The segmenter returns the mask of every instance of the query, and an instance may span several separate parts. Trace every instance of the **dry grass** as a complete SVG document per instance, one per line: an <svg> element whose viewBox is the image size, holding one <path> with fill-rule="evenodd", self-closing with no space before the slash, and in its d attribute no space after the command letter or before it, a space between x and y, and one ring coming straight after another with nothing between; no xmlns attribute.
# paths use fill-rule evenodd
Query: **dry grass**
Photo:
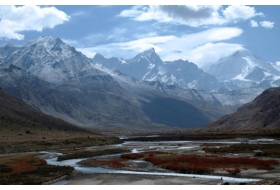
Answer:
<svg viewBox="0 0 280 190"><path fill-rule="evenodd" d="M117 144L122 142L119 138L115 137L99 136L90 136L84 137L82 136L77 138L59 139L55 139L51 140L45 139L35 141L17 142L11 142L1 143L0 146L0 153L9 153L24 152L43 151L50 150L71 149L79 148L83 147L96 146L112 144Z"/></svg>
<svg viewBox="0 0 280 190"><path fill-rule="evenodd" d="M259 150L258 151L255 155L256 156L271 157L280 158L280 153L279 144L253 144L245 143L242 143L238 144L234 144L229 146L217 148L207 146L203 148L204 151L208 153L220 154L235 153L254 153L255 150Z"/></svg>

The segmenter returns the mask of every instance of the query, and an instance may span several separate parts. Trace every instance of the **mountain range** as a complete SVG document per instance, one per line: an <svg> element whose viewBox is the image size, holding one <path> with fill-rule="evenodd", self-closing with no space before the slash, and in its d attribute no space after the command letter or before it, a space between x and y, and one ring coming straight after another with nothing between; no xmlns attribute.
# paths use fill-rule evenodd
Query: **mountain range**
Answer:
<svg viewBox="0 0 280 190"><path fill-rule="evenodd" d="M204 67L200 68L195 64L186 60L162 61L153 48L151 48L130 59L126 60L118 58L111 58L107 59L98 53L94 56L93 61L101 64L107 68L119 71L138 80L152 82L158 82L170 85L175 85L184 89L191 89L202 90L210 92L232 91L238 89L259 87L260 88L266 88L279 86L280 82L280 71L279 66L263 59L247 50L246 49L240 50L226 57L221 58L217 63L207 64Z"/></svg>
<svg viewBox="0 0 280 190"><path fill-rule="evenodd" d="M43 112L80 126L98 126L115 125L146 128L144 126L160 126L193 127L202 126L212 120L212 114L207 109L203 110L197 107L189 101L180 97L161 92L145 84L117 72L104 68L99 64L95 64L93 61L71 47L64 43L59 38L47 37L41 37L21 46L17 46L9 44L0 48L0 86L7 92ZM218 116L223 112L217 108Z"/></svg>
<svg viewBox="0 0 280 190"><path fill-rule="evenodd" d="M45 113L62 119L77 125L90 127L115 125L119 127L148 129L169 126L173 127L190 128L204 126L209 122L222 116L231 113L244 104L252 100L268 86L262 85L270 77L265 77L256 81L256 85L250 85L244 89L236 82L227 80L206 72L191 62L180 60L169 62L162 61L153 48L147 50L130 59L112 58L107 59L100 54L96 54L92 60L68 45L58 38L47 36L41 37L22 45L16 45L8 44L0 48L0 86L7 92L37 109ZM263 70L266 76L269 71L273 76L268 85L277 85L278 69ZM249 79L254 81L254 76Z"/></svg>
<svg viewBox="0 0 280 190"><path fill-rule="evenodd" d="M193 63L187 61L179 60L174 61L170 62L163 62L159 56L158 56L155 51L153 47L143 52L130 59L126 60L114 58L107 59L100 54L96 54L93 59L93 62L102 64L103 66L112 70L117 70L125 74L138 80L153 82L157 81L165 84L178 86L181 88L186 88L193 89L210 91L217 90L221 88L226 86L218 80L213 76L205 72L199 68Z"/></svg>

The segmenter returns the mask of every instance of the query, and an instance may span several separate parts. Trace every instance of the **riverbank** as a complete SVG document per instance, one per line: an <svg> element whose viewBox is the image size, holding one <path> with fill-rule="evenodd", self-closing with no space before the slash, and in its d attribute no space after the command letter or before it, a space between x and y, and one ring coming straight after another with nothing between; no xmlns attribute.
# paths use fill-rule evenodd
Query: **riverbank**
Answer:
<svg viewBox="0 0 280 190"><path fill-rule="evenodd" d="M70 181L65 183L65 185L213 185L222 184L223 182L224 181L218 179L214 179L200 178L200 179L192 177L165 176L159 175L148 175L132 174L134 175L128 174L90 174L76 173L72 176Z"/></svg>
<svg viewBox="0 0 280 190"><path fill-rule="evenodd" d="M26 141L20 142L11 142L10 138L8 142L1 142L0 149L0 185L4 185L38 184L43 184L52 183L53 180L57 181L70 175L74 170L74 168L70 166L60 166L48 165L44 159L39 156L43 154L42 150L57 151L62 151L63 149L74 150L83 148L91 146L99 146L111 144L121 143L123 141L116 137L112 137L104 135L90 134L78 134L75 138L71 137L59 139Z"/></svg>
<svg viewBox="0 0 280 190"><path fill-rule="evenodd" d="M232 166L229 164L224 168L218 169L218 165L215 167L213 172L209 173L201 174L189 172L180 172L163 169L160 165L153 164L145 159L145 155L154 160L159 159L163 161L171 159L177 159L177 156L185 155L186 157L193 156L199 158L209 158L211 159L230 158L231 163L239 158L245 158L249 159L254 157L254 151L233 154L228 152L215 154L211 153L207 153L202 149L209 146L218 148L231 146L243 142L245 139L224 139L222 140L192 141L153 141L149 142L131 141L127 141L121 144L98 147L88 147L85 151L92 151L111 148L124 148L132 151L129 154L131 158L122 157L123 154L111 155L106 155L99 157L72 159L60 162L56 160L57 156L53 155L46 161L50 164L57 165L72 165L75 169L74 174L70 176L69 181L60 181L64 184L75 185L79 185L83 184L88 185L180 185L206 185L229 184L278 184L280 176L280 166L276 164L272 166L274 168L262 169L257 166L252 168L250 165L239 165L240 173L232 175L227 171ZM251 143L279 143L279 140L269 139L246 139ZM267 157L259 158L255 160L267 160L272 158ZM181 166L188 166L188 162ZM166 154L159 154L164 151ZM144 155L143 158L138 155ZM279 161L278 157L274 159Z"/></svg>

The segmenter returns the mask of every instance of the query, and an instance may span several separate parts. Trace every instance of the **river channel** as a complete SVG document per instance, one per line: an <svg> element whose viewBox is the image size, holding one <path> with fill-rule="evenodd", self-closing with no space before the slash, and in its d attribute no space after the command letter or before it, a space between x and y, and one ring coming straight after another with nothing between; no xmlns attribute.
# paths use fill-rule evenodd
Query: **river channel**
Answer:
<svg viewBox="0 0 280 190"><path fill-rule="evenodd" d="M98 167L87 167L79 165L79 162L88 158L73 159L61 161L57 161L58 156L63 154L59 152L40 152L44 154L44 158L49 165L70 166L75 167L74 175L69 178L52 183L56 185L61 184L85 184L89 185L108 184L114 185L137 184L147 185L152 184L176 184L221 184L226 182L231 183L243 183L261 180L257 177L233 177L226 175L207 175L187 174L177 173L154 166L152 163L141 160L131 160L127 163L132 166L130 170L122 169L114 169ZM90 150L105 148L121 147L128 149L133 153L152 151L166 151L181 152L181 151L198 154L206 154L201 148L201 144L208 143L214 143L215 147L219 147L219 144L224 145L228 144L241 143L241 139L230 139L232 140L204 141L161 141L153 142L131 141L125 141L124 143L112 145L88 147L85 149ZM119 158L121 154L115 154L113 155L103 155L93 158ZM274 139L258 139L251 142L262 142L264 143L273 141ZM231 154L231 156L239 156L235 155Z"/></svg>

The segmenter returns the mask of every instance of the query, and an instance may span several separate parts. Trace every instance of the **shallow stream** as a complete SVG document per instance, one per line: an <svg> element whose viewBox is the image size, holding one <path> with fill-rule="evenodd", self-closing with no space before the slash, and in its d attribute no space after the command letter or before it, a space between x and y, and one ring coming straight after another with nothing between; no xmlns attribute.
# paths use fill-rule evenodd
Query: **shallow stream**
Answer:
<svg viewBox="0 0 280 190"><path fill-rule="evenodd" d="M85 167L78 164L79 162L89 158L73 159L61 161L57 161L57 157L63 154L56 152L41 152L45 154L44 158L49 165L70 166L74 167L76 172L80 172L86 174L92 174L96 173L103 174L124 174L135 175L133 174L142 175L149 175L170 176L192 178L222 179L224 182L237 183L244 183L254 181L258 181L261 179L231 177L220 175L205 175L189 174L185 174L177 173L159 168L148 162L140 160L132 160L129 162L134 162L133 164L137 166L137 164L143 166L138 168L133 168L133 170L111 169L104 168L100 167ZM169 141L147 142L141 142L129 141L124 143L115 145L109 145L103 146L104 148L121 147L128 148L133 153L141 152L146 151L161 151L165 150L172 151L197 151L203 154L203 152L200 148L200 144L205 143L220 143L224 144L241 143L237 141L216 141L211 142L207 141L203 142L193 141ZM116 154L114 155L106 155L95 157L96 158L100 158L119 157L121 154ZM64 184L69 181L64 180L54 183L57 184ZM87 149L99 149L102 147L89 147Z"/></svg>

